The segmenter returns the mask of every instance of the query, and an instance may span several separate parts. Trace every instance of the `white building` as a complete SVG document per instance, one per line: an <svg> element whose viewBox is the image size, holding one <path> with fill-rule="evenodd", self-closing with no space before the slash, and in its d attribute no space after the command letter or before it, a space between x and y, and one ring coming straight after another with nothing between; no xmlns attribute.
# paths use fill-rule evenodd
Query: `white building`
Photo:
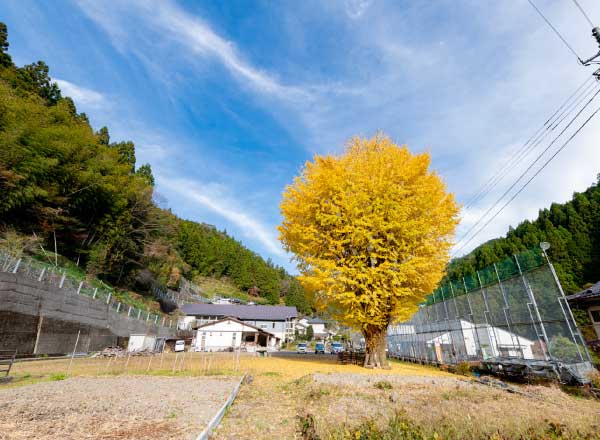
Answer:
<svg viewBox="0 0 600 440"><path fill-rule="evenodd" d="M181 307L181 311L186 315L179 323L179 328L184 329L198 328L204 324L222 320L229 317L234 318L244 323L258 328L276 337L278 346L284 341L293 339L294 335L295 325L298 314L296 307L282 306L250 305L222 304L186 304Z"/></svg>
<svg viewBox="0 0 600 440"><path fill-rule="evenodd" d="M388 334L391 338L388 343L391 352L417 358L423 355L419 347L423 348L439 362L445 362L444 353L452 352L454 346L459 353L463 353L470 357L478 356L477 346L481 347L481 356L485 359L497 357L510 357L526 359L536 359L536 342L501 328L485 324L480 324L476 326L471 322L462 319L452 321L453 331L442 330L438 331L433 325L428 332L415 334L415 326L411 324L401 324L390 327Z"/></svg>
<svg viewBox="0 0 600 440"><path fill-rule="evenodd" d="M280 343L280 338L258 327L243 322L231 317L227 317L220 320L207 322L198 326L193 344L195 351L218 351L243 349L247 351L253 351L260 350L262 347L266 349L275 349Z"/></svg>
<svg viewBox="0 0 600 440"><path fill-rule="evenodd" d="M307 323L313 328L314 339L321 340L325 340L329 337L329 333L325 326L326 326L326 321L318 317L310 318Z"/></svg>

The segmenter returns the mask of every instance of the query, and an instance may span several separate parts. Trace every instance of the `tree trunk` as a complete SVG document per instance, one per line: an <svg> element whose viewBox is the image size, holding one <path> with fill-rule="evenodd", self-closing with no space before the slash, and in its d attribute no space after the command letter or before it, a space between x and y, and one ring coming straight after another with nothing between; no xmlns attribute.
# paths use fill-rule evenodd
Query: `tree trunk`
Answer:
<svg viewBox="0 0 600 440"><path fill-rule="evenodd" d="M386 328L382 329L373 327L368 327L362 331L365 338L366 350L364 365L365 368L389 368L385 351L386 345Z"/></svg>

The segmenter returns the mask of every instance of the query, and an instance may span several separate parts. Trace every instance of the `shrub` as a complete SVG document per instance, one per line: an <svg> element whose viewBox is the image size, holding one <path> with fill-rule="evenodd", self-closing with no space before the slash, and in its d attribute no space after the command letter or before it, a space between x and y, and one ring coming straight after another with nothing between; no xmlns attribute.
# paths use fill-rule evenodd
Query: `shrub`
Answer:
<svg viewBox="0 0 600 440"><path fill-rule="evenodd" d="M566 362L577 362L581 360L579 352L577 345L568 338L563 336L556 336L550 341L549 348L550 355L554 358L561 361Z"/></svg>
<svg viewBox="0 0 600 440"><path fill-rule="evenodd" d="M598 370L594 370L594 371L590 373L588 377L593 388L595 388L600 389L600 373Z"/></svg>
<svg viewBox="0 0 600 440"><path fill-rule="evenodd" d="M62 373L57 373L55 374L51 374L50 376L50 380L53 381L60 381L66 379L66 374Z"/></svg>
<svg viewBox="0 0 600 440"><path fill-rule="evenodd" d="M380 381L374 384L374 387L381 390L389 390L393 388L392 384L388 381L382 380L384 381Z"/></svg>
<svg viewBox="0 0 600 440"><path fill-rule="evenodd" d="M469 375L471 372L471 366L466 362L461 362L456 365L455 371L456 373L457 374L465 376Z"/></svg>

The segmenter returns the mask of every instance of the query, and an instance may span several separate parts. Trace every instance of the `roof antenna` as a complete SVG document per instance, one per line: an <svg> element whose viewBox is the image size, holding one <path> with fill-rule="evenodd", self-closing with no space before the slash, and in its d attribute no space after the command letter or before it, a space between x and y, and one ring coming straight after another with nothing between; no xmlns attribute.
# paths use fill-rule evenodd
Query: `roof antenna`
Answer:
<svg viewBox="0 0 600 440"><path fill-rule="evenodd" d="M600 57L600 49L597 54L596 54L590 58L584 61L579 58L580 63L585 66L589 66L591 64L600 64L600 60L597 59ZM597 26L592 29L592 35L596 40L600 48L600 27Z"/></svg>

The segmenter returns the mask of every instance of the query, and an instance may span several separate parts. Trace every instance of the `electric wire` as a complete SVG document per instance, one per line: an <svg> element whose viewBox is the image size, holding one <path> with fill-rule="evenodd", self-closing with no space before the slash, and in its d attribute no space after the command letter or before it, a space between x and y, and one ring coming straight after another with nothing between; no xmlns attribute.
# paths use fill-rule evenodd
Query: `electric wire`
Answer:
<svg viewBox="0 0 600 440"><path fill-rule="evenodd" d="M573 54L578 60L582 60L579 56L566 40L561 34L552 24L541 11L533 2L532 0L528 0L529 4L533 7L540 16L546 23L554 32L564 44Z"/></svg>
<svg viewBox="0 0 600 440"><path fill-rule="evenodd" d="M591 80L593 84L594 77L590 76L575 90L543 124L521 147L513 152L509 158L504 163L479 189L465 204L465 209L471 208L493 190L499 182L503 180L509 170L524 156L526 157L528 153L524 155L524 151L530 151L533 144L539 143L538 141L544 130L548 133L555 121L559 119L567 108L577 101L581 95L580 92L584 89L583 95L589 88Z"/></svg>
<svg viewBox="0 0 600 440"><path fill-rule="evenodd" d="M600 92L600 86L597 86L594 94L568 123L554 139L530 164L513 183L491 207L486 210L486 211L478 220L462 237L457 243L457 245L464 241L488 215L495 207L499 205L504 198L508 195L523 178L543 156L556 142L565 132L581 114L598 95ZM470 237L468 241L464 243L452 253L455 255L467 245L480 231L480 230ZM487 221L486 225L490 223Z"/></svg>
<svg viewBox="0 0 600 440"><path fill-rule="evenodd" d="M580 11L592 28L594 27L594 25L590 18L583 8L581 6L577 0L572 0L575 5Z"/></svg>
<svg viewBox="0 0 600 440"><path fill-rule="evenodd" d="M519 189L479 230L463 245L463 249L467 245L482 231L516 198L540 173L545 168L579 133L600 111L600 107L598 107L584 122L567 140L551 157L550 156L547 160Z"/></svg>
<svg viewBox="0 0 600 440"><path fill-rule="evenodd" d="M539 138L536 142L532 150L527 153L523 159L525 159L532 151L536 149L539 144L548 136L572 113L574 109L578 108L581 103L584 100L590 97L599 87L598 83L594 82L591 84L594 86L590 91L579 96L576 101L572 102L577 103L573 106L571 102L561 113L557 114L561 119L557 122L553 122L549 131L546 132L543 137ZM468 237L468 236L487 215L502 199L518 182L517 180L507 191L500 199L479 218L478 222L471 227L467 232L460 237L456 245L458 245L464 240ZM540 154L528 168L525 173L531 168L540 157L542 155L551 147L558 137L560 137L573 121L572 119L569 123L551 144ZM580 110L581 113L585 107ZM579 114L573 119L576 119ZM522 176L518 179L520 179L524 176ZM585 106L589 105L589 101L587 105ZM500 182L498 181L496 184Z"/></svg>
<svg viewBox="0 0 600 440"><path fill-rule="evenodd" d="M555 138L530 164L527 168L507 190L503 194L478 220L459 240L455 245L459 245L485 218L510 192L535 164L554 144L587 107L600 92L600 89L597 85L595 94L592 97L579 111ZM457 253L464 245L457 249Z"/></svg>

